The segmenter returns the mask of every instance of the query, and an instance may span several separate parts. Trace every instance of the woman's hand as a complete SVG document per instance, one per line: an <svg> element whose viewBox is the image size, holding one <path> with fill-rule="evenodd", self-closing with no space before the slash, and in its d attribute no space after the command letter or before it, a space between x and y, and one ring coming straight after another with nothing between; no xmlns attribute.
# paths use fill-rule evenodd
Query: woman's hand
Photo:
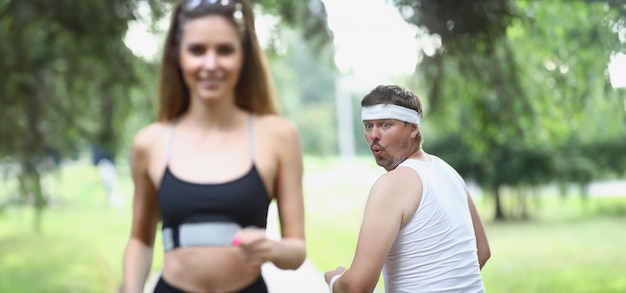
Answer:
<svg viewBox="0 0 626 293"><path fill-rule="evenodd" d="M270 239L266 237L266 230L258 228L244 228L234 236L232 244L239 247L242 253L242 256L247 263L253 266L260 266L268 261L272 261L275 257L276 241Z"/></svg>

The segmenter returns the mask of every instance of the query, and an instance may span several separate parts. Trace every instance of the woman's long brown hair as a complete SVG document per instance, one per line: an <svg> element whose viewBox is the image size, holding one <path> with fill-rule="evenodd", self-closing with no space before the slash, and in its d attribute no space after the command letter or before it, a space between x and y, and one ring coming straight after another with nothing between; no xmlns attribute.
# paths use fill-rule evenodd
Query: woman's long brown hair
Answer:
<svg viewBox="0 0 626 293"><path fill-rule="evenodd" d="M157 120L163 122L169 121L179 116L188 110L190 103L190 92L184 81L179 62L179 43L183 32L182 27L187 20L214 14L222 15L228 18L234 27L238 27L233 17L234 9L226 12L222 9L211 9L210 5L202 8L202 13L187 14L182 11L182 3L186 0L181 0L175 7L165 41L159 77ZM235 89L235 102L238 107L255 114L277 114L277 109L275 104L273 84L268 69L264 54L258 41L255 29L253 12L250 3L246 0L229 0L235 3L241 3L243 7L243 16L245 29L242 33L243 63L240 77ZM221 4L211 4L216 6Z"/></svg>

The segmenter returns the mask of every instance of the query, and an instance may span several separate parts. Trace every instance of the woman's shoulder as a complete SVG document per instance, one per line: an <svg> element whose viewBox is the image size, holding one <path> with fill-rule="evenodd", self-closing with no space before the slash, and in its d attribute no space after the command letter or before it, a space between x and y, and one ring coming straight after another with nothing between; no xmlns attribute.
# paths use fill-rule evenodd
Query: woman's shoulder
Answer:
<svg viewBox="0 0 626 293"><path fill-rule="evenodd" d="M166 134L170 131L172 126L170 122L154 122L138 130L134 136L132 144L133 148L140 149L144 149L144 150L149 148L162 139L167 136Z"/></svg>
<svg viewBox="0 0 626 293"><path fill-rule="evenodd" d="M296 125L290 120L286 118L279 115L271 114L273 115L260 115L255 118L261 131L272 136L285 137L297 136L298 134Z"/></svg>

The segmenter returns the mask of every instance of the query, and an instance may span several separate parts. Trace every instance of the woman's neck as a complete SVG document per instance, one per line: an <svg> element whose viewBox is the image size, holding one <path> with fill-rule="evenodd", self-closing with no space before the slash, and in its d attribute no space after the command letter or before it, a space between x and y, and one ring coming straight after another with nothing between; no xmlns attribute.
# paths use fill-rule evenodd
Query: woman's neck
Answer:
<svg viewBox="0 0 626 293"><path fill-rule="evenodd" d="M181 116L181 120L185 120L190 124L194 126L206 129L211 128L230 128L236 125L238 125L239 117L245 114L245 111L237 107L234 103L226 102L221 103L205 104L198 103L190 105L189 110Z"/></svg>

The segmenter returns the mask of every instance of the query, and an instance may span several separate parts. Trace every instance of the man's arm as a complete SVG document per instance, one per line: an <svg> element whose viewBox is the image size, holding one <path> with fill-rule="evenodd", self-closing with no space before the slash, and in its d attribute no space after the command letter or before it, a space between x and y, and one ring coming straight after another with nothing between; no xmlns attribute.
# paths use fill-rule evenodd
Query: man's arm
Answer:
<svg viewBox="0 0 626 293"><path fill-rule="evenodd" d="M334 276L344 272L333 284L333 292L338 293L348 292L353 293L365 292L370 293L375 289L385 260L397 236L400 229L406 221L415 211L421 199L422 189L421 179L416 180L417 173L408 168L398 168L383 175L376 181L371 190L366 204L365 211L359 235L355 254L350 268L344 271L341 267L327 272L325 276L327 283Z"/></svg>
<svg viewBox="0 0 626 293"><path fill-rule="evenodd" d="M483 223L478 212L470 194L466 189L468 202L469 207L474 230L476 241L478 258L480 267L481 270L484 265L491 255L490 249L487 237Z"/></svg>

